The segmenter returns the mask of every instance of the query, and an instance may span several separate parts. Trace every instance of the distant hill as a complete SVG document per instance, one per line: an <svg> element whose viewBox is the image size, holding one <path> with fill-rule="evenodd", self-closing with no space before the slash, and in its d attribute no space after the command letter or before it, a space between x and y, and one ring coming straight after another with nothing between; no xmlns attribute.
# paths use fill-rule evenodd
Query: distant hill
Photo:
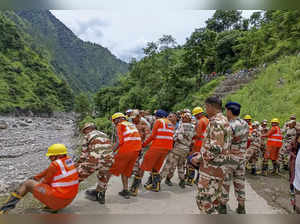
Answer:
<svg viewBox="0 0 300 224"><path fill-rule="evenodd" d="M29 37L0 11L0 97L0 113L7 113L17 111L31 111L37 113L50 113L53 111L68 111L72 109L73 105L73 93L67 82L57 76L46 55L49 54L45 49L39 51L43 51L44 57L35 52L37 51L32 49L25 39Z"/></svg>
<svg viewBox="0 0 300 224"><path fill-rule="evenodd" d="M118 74L128 72L128 64L118 59L107 49L97 44L82 41L69 29L53 15L50 11L42 10L13 11L6 11L6 15L10 17L19 27L29 35L28 42L30 42L33 49L44 47L50 54L50 62L53 66L57 74L66 79L75 92L84 91L96 92L101 87L107 85L112 84ZM42 54L44 52L37 52Z"/></svg>

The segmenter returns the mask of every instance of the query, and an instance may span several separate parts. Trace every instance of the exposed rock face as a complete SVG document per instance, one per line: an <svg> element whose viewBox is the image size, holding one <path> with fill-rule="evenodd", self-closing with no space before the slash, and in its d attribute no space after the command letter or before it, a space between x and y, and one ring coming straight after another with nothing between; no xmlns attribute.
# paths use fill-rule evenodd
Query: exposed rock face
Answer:
<svg viewBox="0 0 300 224"><path fill-rule="evenodd" d="M0 193L4 193L16 187L19 183L36 174L48 167L49 161L45 155L48 147L52 144L57 143L61 143L67 146L71 156L73 156L74 149L76 148L77 140L74 136L76 128L76 119L73 114L66 114L63 116L50 118L30 117L0 117L0 127L5 126L2 124L6 124L6 128L0 130Z"/></svg>

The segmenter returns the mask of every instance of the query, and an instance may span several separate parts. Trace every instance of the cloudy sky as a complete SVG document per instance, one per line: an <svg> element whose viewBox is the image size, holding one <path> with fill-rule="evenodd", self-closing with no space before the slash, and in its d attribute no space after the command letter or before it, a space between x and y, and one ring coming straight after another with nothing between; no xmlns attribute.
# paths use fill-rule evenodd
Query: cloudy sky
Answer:
<svg viewBox="0 0 300 224"><path fill-rule="evenodd" d="M156 41L165 34L173 36L179 44L183 44L195 29L205 26L205 21L213 15L214 11L206 10L174 10L170 11L144 10L140 11L136 10L113 11L109 10L59 10L51 11L55 16L74 32L77 36L83 40L97 43L109 49L115 55L123 60L128 61L134 57L138 59L143 57L142 48L145 47L147 42ZM243 17L249 17L253 11L243 11Z"/></svg>

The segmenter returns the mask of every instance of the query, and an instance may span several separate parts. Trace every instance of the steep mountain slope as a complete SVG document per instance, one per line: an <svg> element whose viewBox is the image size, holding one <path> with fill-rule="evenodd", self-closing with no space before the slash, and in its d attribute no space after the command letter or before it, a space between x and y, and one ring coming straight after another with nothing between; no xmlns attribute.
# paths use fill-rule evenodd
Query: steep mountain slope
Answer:
<svg viewBox="0 0 300 224"><path fill-rule="evenodd" d="M37 112L45 112L71 110L73 105L73 98L72 91L67 83L56 76L53 68L45 57L42 57L33 50L30 47L24 40L25 33L19 30L15 24L0 12L0 97L0 112L11 112L17 110L23 110Z"/></svg>
<svg viewBox="0 0 300 224"><path fill-rule="evenodd" d="M255 120L271 119L277 117L283 122L288 119L291 114L296 114L299 119L300 116L300 56L288 56L290 57L285 57L270 65L257 76L259 77L235 93L230 95L225 98L225 102L231 100L236 101L242 104L242 114L251 114Z"/></svg>
<svg viewBox="0 0 300 224"><path fill-rule="evenodd" d="M57 73L66 79L75 92L82 91L96 92L101 86L112 84L115 78L118 73L127 73L128 65L111 54L109 50L99 45L92 43L83 41L76 37L74 33L48 11L38 10L28 10L26 11L8 12L5 13L16 22L23 31L30 35L32 45L44 46L43 47L50 51L50 60Z"/></svg>

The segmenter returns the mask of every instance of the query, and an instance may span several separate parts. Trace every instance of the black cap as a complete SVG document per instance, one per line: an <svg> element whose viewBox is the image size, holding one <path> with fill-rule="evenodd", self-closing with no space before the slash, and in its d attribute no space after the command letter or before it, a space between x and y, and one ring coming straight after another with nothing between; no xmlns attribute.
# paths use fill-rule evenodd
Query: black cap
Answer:
<svg viewBox="0 0 300 224"><path fill-rule="evenodd" d="M241 106L239 103L235 102L228 102L225 106L225 108L230 109L240 110Z"/></svg>

